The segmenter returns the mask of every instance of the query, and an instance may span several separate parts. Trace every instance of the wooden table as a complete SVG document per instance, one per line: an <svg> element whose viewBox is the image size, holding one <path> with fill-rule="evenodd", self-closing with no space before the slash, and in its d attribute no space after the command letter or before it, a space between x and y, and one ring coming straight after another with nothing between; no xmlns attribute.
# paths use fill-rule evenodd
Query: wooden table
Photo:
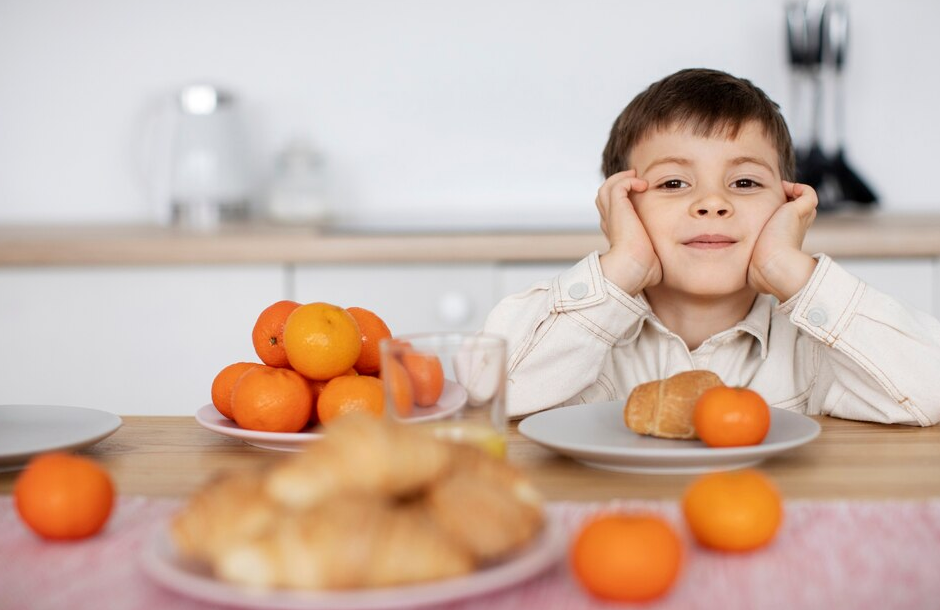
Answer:
<svg viewBox="0 0 940 610"><path fill-rule="evenodd" d="M881 425L818 417L823 433L809 444L761 463L760 468L773 478L787 499L923 499L940 497L940 426L929 428ZM158 417L128 416L117 433L83 452L104 464L114 477L119 493L127 495L187 496L217 470L242 467L279 458L284 454L256 448L201 428L192 417ZM549 500L604 500L616 498L677 499L693 477L674 475L635 475L593 470L543 448L522 437L513 427L509 434L508 455L510 460L524 469ZM0 493L11 493L16 472L0 474Z"/></svg>

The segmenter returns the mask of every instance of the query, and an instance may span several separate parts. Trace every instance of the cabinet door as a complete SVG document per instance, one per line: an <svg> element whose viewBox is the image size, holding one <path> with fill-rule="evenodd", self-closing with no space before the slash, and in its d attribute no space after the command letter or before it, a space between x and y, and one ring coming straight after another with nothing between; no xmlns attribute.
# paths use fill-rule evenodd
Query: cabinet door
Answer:
<svg viewBox="0 0 940 610"><path fill-rule="evenodd" d="M897 299L903 303L918 310L936 315L938 304L934 302L934 272L935 260L930 258L906 258L884 259L844 258L837 261L848 271L873 287Z"/></svg>
<svg viewBox="0 0 940 610"><path fill-rule="evenodd" d="M59 404L92 407L120 414L189 415L210 400L210 387L215 374L226 364L242 360L258 361L251 342L251 330L261 309L285 296L285 272L282 266L234 267L161 267L0 269L0 336L4 336L4 349L0 351L0 404Z"/></svg>
<svg viewBox="0 0 940 610"><path fill-rule="evenodd" d="M372 310L384 320L395 335L436 331L475 331L480 329L493 303L495 265L488 264L474 265L449 264L445 265L310 265L298 266L295 271L295 299L301 302L325 301L344 307L357 306Z"/></svg>

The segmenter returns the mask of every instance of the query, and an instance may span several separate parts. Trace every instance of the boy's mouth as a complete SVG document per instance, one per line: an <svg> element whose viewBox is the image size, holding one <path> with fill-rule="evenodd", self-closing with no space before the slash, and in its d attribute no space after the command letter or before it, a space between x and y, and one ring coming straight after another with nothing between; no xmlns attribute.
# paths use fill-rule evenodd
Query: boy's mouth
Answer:
<svg viewBox="0 0 940 610"><path fill-rule="evenodd" d="M729 247L738 242L735 239L724 235L716 234L702 234L694 237L684 242L683 245L700 249L717 249Z"/></svg>

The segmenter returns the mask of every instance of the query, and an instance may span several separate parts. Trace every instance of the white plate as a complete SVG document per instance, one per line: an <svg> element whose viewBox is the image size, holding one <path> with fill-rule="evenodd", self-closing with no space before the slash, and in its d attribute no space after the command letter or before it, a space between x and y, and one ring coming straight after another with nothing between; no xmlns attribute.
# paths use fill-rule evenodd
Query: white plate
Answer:
<svg viewBox="0 0 940 610"><path fill-rule="evenodd" d="M547 515L546 526L540 535L525 550L501 563L477 571L469 575L429 583L387 588L349 591L304 591L251 589L222 581L213 577L206 566L185 560L177 554L166 526L160 528L143 550L142 563L145 572L154 580L165 587L186 596L210 602L246 608L262 608L292 610L297 609L374 610L396 608L412 608L425 605L443 603L488 593L521 583L539 574L555 564L566 551L567 541L562 525L557 519Z"/></svg>
<svg viewBox="0 0 940 610"><path fill-rule="evenodd" d="M710 448L700 441L670 440L637 434L626 427L623 417L624 401L607 402L561 407L531 415L520 422L519 432L530 439L561 454L569 456L590 467L625 472L651 474L688 474L741 468L754 465L766 458L812 441L820 432L820 426L815 420L798 413L771 407L771 427L763 442L758 445L724 448Z"/></svg>
<svg viewBox="0 0 940 610"><path fill-rule="evenodd" d="M239 439L251 445L264 449L295 452L302 451L305 444L321 437L320 428L309 427L298 433L265 432L243 429L234 422L220 414L211 403L198 409L195 415L197 422L205 428L223 435ZM437 403L429 407L416 407L412 416L407 421L416 423L440 419L449 415L463 407L467 400L466 390L460 385L449 380L445 380L443 392Z"/></svg>
<svg viewBox="0 0 940 610"><path fill-rule="evenodd" d="M49 451L72 450L90 446L115 432L122 424L121 418L111 413L94 409L67 406L27 405L0 405L0 471L21 468L32 456Z"/></svg>

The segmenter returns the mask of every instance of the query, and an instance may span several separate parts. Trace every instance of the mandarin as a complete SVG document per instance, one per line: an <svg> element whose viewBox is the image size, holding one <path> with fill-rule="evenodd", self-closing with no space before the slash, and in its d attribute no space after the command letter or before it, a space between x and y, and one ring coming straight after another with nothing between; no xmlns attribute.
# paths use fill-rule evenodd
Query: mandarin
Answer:
<svg viewBox="0 0 940 610"><path fill-rule="evenodd" d="M320 423L327 425L337 418L352 412L364 412L381 418L384 413L384 395L382 382L377 378L369 376L340 376L329 381L320 394L317 404L317 410Z"/></svg>
<svg viewBox="0 0 940 610"><path fill-rule="evenodd" d="M672 526L660 517L648 514L632 514L613 513L593 518L576 534L569 553L573 573L582 586L595 596L607 600L625 602L638 602L651 600L663 595L671 588L679 573L683 554L681 541Z"/></svg>
<svg viewBox="0 0 940 610"><path fill-rule="evenodd" d="M783 508L780 494L770 480L759 471L752 469L738 471L712 473L701 476L691 484L684 494L682 507L685 519L695 537L702 546L725 551L749 551L768 544L776 534L783 519Z"/></svg>
<svg viewBox="0 0 940 610"><path fill-rule="evenodd" d="M768 433L770 426L770 411L768 405L759 394L747 388L719 386L706 390L696 402L693 413L693 425L698 436L705 444L715 447L724 447L754 445L761 443Z"/></svg>
<svg viewBox="0 0 940 610"><path fill-rule="evenodd" d="M43 538L57 540L73 540L89 537L101 530L111 514L114 498L114 488L110 475L100 466L90 459L64 453L48 453L32 459L16 480L13 492L16 510L26 525Z"/></svg>
<svg viewBox="0 0 940 610"><path fill-rule="evenodd" d="M414 402L417 406L426 407L434 405L443 393L444 381L444 371L440 360L436 355L416 352L406 352L401 354L401 361L410 378L414 397Z"/></svg>
<svg viewBox="0 0 940 610"><path fill-rule="evenodd" d="M383 320L372 311L358 307L350 307L345 310L352 315L358 324L361 333L362 347L359 357L353 366L359 374L372 375L378 373L381 367L379 345L381 340L391 338L392 334L389 328Z"/></svg>
<svg viewBox="0 0 940 610"><path fill-rule="evenodd" d="M281 300L264 309L257 319L252 331L252 343L257 354L265 365L280 367L288 367L289 363L284 346L284 329L287 318L301 304L290 300Z"/></svg>
<svg viewBox="0 0 940 610"><path fill-rule="evenodd" d="M398 417L408 417L413 412L414 402L414 394L409 374L402 363L396 359L389 359L387 368L382 370L381 377L383 381L389 389L391 400L395 407Z"/></svg>
<svg viewBox="0 0 940 610"><path fill-rule="evenodd" d="M308 424L313 406L312 393L307 380L297 372L289 369L262 365L243 374L235 384L232 394L232 406L233 418L239 426L246 429L269 432L298 432Z"/></svg>
<svg viewBox="0 0 940 610"><path fill-rule="evenodd" d="M315 380L307 379L308 385L310 387L312 395L312 409L310 421L311 426L319 423L317 407L319 397L329 380ZM341 375L343 376L354 376L359 375L355 369L350 369Z"/></svg>
<svg viewBox="0 0 940 610"><path fill-rule="evenodd" d="M220 414L229 419L234 419L232 412L232 391L236 383L242 374L252 369L263 365L258 363L244 362L237 362L224 367L216 376L213 381L211 388L211 394L212 402Z"/></svg>
<svg viewBox="0 0 940 610"><path fill-rule="evenodd" d="M327 380L340 375L352 367L358 359L362 348L361 332L354 317L344 309L335 305L320 302L301 305L292 312L286 322L284 332L284 344L289 364L298 372L310 379L319 380Z"/></svg>

